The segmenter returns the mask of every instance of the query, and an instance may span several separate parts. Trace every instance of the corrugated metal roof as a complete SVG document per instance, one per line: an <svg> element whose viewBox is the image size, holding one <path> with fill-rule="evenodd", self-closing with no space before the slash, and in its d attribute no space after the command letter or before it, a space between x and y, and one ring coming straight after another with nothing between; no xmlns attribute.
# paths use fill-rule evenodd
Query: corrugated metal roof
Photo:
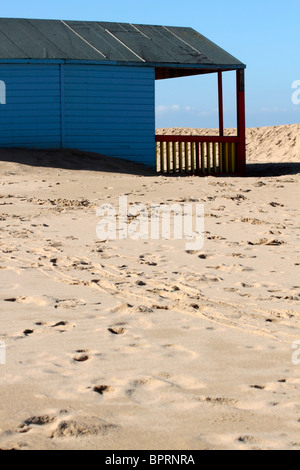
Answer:
<svg viewBox="0 0 300 470"><path fill-rule="evenodd" d="M196 69L207 69L219 67L224 69L229 68L245 68L244 64L191 28L139 25L120 23L93 22L73 21L16 19L0 18L0 59L39 59L105 61L137 63L141 65L152 64L156 66L163 64L165 68L169 65L192 67Z"/></svg>

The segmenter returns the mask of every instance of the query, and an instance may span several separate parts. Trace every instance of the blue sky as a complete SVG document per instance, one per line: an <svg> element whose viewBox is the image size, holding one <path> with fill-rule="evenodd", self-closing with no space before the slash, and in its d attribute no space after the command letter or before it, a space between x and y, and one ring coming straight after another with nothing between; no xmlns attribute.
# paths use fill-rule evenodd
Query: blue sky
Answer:
<svg viewBox="0 0 300 470"><path fill-rule="evenodd" d="M0 15L4 17L110 21L192 27L222 47L247 65L246 76L247 127L300 123L300 105L292 104L292 83L300 78L300 0L253 0L249 2L234 0L210 0L209 2L200 0L152 0L152 2L142 2L138 0L117 0L113 1L89 0L52 0L48 3L37 0L12 0L5 2L1 2ZM215 74L207 76L202 76L159 81L156 85L156 127L218 127L217 108L217 85ZM225 126L230 127L235 126L235 75L229 71L224 77Z"/></svg>

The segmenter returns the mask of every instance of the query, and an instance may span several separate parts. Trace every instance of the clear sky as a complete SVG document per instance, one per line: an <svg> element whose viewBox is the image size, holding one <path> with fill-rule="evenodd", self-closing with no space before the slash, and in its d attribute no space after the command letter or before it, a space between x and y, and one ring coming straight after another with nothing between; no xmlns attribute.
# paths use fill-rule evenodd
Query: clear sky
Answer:
<svg viewBox="0 0 300 470"><path fill-rule="evenodd" d="M39 0L12 0L1 3L0 14L3 17L78 20L91 20L192 27L229 52L247 65L246 74L247 127L300 123L300 104L292 104L292 83L300 80L300 0L252 0L248 2L239 0L212 0L208 1L196 0L155 0L144 2L140 0L117 0L113 1L89 0L53 0L46 2ZM159 81L156 85L156 127L217 127L217 85L215 73L212 75ZM230 127L235 125L235 78L233 72L227 72L224 78L225 126Z"/></svg>

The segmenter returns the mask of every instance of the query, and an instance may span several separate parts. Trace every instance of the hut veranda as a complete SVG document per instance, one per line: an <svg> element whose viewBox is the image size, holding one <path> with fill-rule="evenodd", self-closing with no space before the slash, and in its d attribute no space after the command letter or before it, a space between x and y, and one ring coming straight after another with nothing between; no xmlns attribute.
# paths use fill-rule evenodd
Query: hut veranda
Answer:
<svg viewBox="0 0 300 470"><path fill-rule="evenodd" d="M0 148L22 147L38 149L48 149L69 148L93 152L146 164L165 173L185 173L202 174L245 173L245 125L244 64L191 28L96 22L14 19L0 18ZM209 137L155 136L155 80L166 79L211 73L217 74L216 89L219 99L219 136ZM222 74L227 71L236 71L237 111L237 136L224 137Z"/></svg>

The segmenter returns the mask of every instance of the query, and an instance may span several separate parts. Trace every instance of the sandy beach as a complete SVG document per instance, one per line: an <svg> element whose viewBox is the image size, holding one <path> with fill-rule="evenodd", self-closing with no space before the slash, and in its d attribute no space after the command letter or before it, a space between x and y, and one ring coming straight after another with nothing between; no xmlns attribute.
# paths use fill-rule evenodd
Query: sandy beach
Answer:
<svg viewBox="0 0 300 470"><path fill-rule="evenodd" d="M300 406L299 402L300 368L292 359L297 351L291 347L299 340L300 260L300 125L247 129L248 177L184 177L157 175L143 166L77 151L0 150L1 185L0 196L0 286L0 339L6 350L6 364L0 364L0 449L82 449L127 450L277 449L300 450ZM203 250L187 252L184 240L98 240L96 234L97 206L108 203L117 207L121 195L127 195L129 204L205 204L205 240ZM157 133L210 134L212 130L188 129L159 129Z"/></svg>

